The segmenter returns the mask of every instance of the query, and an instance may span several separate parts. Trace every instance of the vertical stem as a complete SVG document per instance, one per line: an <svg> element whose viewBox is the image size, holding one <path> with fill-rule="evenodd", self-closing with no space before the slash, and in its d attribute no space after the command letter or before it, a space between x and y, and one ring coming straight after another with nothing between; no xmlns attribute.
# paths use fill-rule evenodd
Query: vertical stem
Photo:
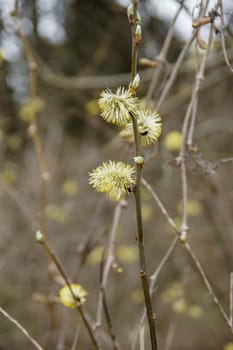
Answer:
<svg viewBox="0 0 233 350"><path fill-rule="evenodd" d="M231 327L233 327L233 273L231 273L230 276L230 296L229 294L230 299L230 303L229 307L230 311L229 320Z"/></svg>
<svg viewBox="0 0 233 350"><path fill-rule="evenodd" d="M47 192L47 188L50 175L48 171L43 147L38 125L38 117L37 112L34 106L33 118L30 122L29 129L29 133L33 141L34 146L37 158L40 171L41 178L41 182L39 200L39 207L38 216L39 224L41 232L46 233L46 224L45 211ZM16 20L17 25L20 38L23 45L24 51L28 66L29 74L29 81L30 99L35 100L37 96L37 65L35 61L34 56L30 44L24 34L22 30L20 20L16 17ZM15 2L15 9L14 7L15 15L17 17L17 0Z"/></svg>
<svg viewBox="0 0 233 350"><path fill-rule="evenodd" d="M152 350L158 350L157 341L155 327L155 317L152 310L152 304L150 295L149 290L149 286L147 274L146 260L145 256L144 247L144 240L142 220L141 193L141 172L142 168L140 164L136 164L136 188L134 193L135 197L136 212L137 228L137 240L139 253L140 267L140 274L141 280L144 296L149 326L151 342ZM135 39L136 20L137 14L138 0L134 0L133 3L134 6L133 11L133 22L131 26L132 34L132 45L131 68L131 81L133 82L135 76L137 72L137 61L138 45ZM135 156L140 156L141 152L140 135L139 136L136 116L132 115L132 121L134 133L135 149Z"/></svg>

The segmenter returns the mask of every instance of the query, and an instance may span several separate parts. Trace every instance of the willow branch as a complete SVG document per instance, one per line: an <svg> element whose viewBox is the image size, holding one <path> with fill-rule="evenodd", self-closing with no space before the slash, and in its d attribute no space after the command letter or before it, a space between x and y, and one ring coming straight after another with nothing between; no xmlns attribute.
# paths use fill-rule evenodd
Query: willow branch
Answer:
<svg viewBox="0 0 233 350"><path fill-rule="evenodd" d="M114 349L118 349L115 335L113 331L110 315L108 311L105 295L105 291L107 286L109 274L115 260L115 249L117 230L119 223L122 209L124 205L124 201L120 201L116 207L114 214L113 222L108 245L107 256L102 275L101 287L98 300L97 309L96 327L99 327L102 323L102 311L104 306L105 313L107 322L111 338L112 338Z"/></svg>
<svg viewBox="0 0 233 350"><path fill-rule="evenodd" d="M43 247L47 253L51 260L55 265L59 272L65 283L68 287L73 298L77 303L76 309L81 317L82 320L86 328L92 342L96 350L100 350L100 348L94 334L91 326L87 318L81 305L80 306L80 301L79 299L74 293L71 287L71 284L67 275L62 265L57 257L55 253L50 247L45 237L42 235L38 241Z"/></svg>
<svg viewBox="0 0 233 350"><path fill-rule="evenodd" d="M189 243L186 241L182 243L184 247L189 254L191 258L197 269L197 271L203 282L211 297L213 301L216 305L219 311L232 333L233 333L233 330L231 326L230 320L227 315L223 307L215 293L203 268L200 262ZM179 232L179 231L174 221L169 214L170 220L167 222L173 227L176 227L176 232ZM158 203L154 196L152 197L154 198L156 203L158 204ZM163 207L161 200L160 203L159 208L162 204ZM166 209L164 207L163 213ZM174 223L171 225L171 221ZM178 237L180 237L179 233L178 233Z"/></svg>
<svg viewBox="0 0 233 350"><path fill-rule="evenodd" d="M150 278L150 293L151 297L154 294L157 281L158 278L162 270L170 258L176 247L178 240L178 236L175 236L175 237L170 245L167 250L159 264L152 276ZM132 345L132 350L135 350L137 345L137 340L141 330L144 324L146 316L146 309L145 307L136 327L135 328L134 335L134 339Z"/></svg>
<svg viewBox="0 0 233 350"><path fill-rule="evenodd" d="M41 178L40 194L39 205L39 212L38 214L39 218L40 230L44 233L46 233L46 226L45 209L47 193L47 188L48 182L50 175L48 171L43 148L42 141L40 135L38 123L38 117L37 112L35 108L33 108L33 115L30 122L29 129L29 133L33 141L34 146L39 166ZM37 65L35 61L31 47L27 39L22 30L20 21L16 16L16 22L20 38L23 45L24 50L26 59L28 64L29 76L29 80L30 96L33 102L37 96ZM15 14L17 17L17 0L15 3Z"/></svg>
<svg viewBox="0 0 233 350"><path fill-rule="evenodd" d="M182 63L190 47L196 36L197 32L195 29L191 37L187 43L185 45L180 53L179 57L178 57L176 62L173 68L170 76L166 83L166 84L156 104L157 111L158 110L160 110L162 105L164 102L176 78Z"/></svg>
<svg viewBox="0 0 233 350"><path fill-rule="evenodd" d="M220 8L221 14L220 18L221 24L221 41L222 49L225 61L227 65L231 72L233 72L233 67L230 62L228 56L226 48L225 38L224 33L224 18L223 5L222 0L220 2Z"/></svg>
<svg viewBox="0 0 233 350"><path fill-rule="evenodd" d="M36 349L40 350L44 350L35 339L32 338L32 337L24 327L14 318L10 315L1 307L0 308L0 313L4 316L20 330L26 337L34 346Z"/></svg>
<svg viewBox="0 0 233 350"><path fill-rule="evenodd" d="M183 7L185 1L181 1L177 11L170 26L163 45L162 49L157 58L158 64L157 64L150 84L144 101L148 102L151 98L156 89L162 69L167 57L168 51L170 47L172 40L175 28L175 25L178 17Z"/></svg>

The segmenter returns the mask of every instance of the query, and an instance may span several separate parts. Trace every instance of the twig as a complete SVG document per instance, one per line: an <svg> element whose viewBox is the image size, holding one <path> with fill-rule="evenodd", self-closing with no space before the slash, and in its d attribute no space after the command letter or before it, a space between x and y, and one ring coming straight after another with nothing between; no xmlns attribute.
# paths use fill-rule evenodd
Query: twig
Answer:
<svg viewBox="0 0 233 350"><path fill-rule="evenodd" d="M188 200L188 192L187 175L187 171L186 164L184 159L182 159L181 162L181 172L182 192L182 221L180 229L180 239L183 241L185 241L187 236L187 233L189 229L188 224L187 204Z"/></svg>
<svg viewBox="0 0 233 350"><path fill-rule="evenodd" d="M217 161L219 163L229 163L233 162L233 157L228 157L230 158L224 158Z"/></svg>
<svg viewBox="0 0 233 350"><path fill-rule="evenodd" d="M230 284L229 301L229 309L230 313L229 320L231 327L233 327L233 273L231 273L230 276Z"/></svg>
<svg viewBox="0 0 233 350"><path fill-rule="evenodd" d="M158 109L159 111L166 98L176 78L182 63L190 47L196 36L197 32L195 29L191 37L187 43L184 46L173 68L170 76L156 104L157 111Z"/></svg>
<svg viewBox="0 0 233 350"><path fill-rule="evenodd" d="M153 294L155 290L155 286L159 275L161 271L170 258L176 247L179 238L178 234L173 240L159 264L152 276L150 278L150 291L151 295Z"/></svg>
<svg viewBox="0 0 233 350"><path fill-rule="evenodd" d="M123 203L121 200L116 207L114 214L113 222L111 231L109 239L109 244L107 253L107 257L102 276L101 287L102 290L105 290L107 285L108 279L109 274L113 263L115 259L115 248L116 240L117 228L119 224L122 209ZM97 308L97 312L96 325L97 327L101 325L102 323L102 317L103 299L103 295L102 291L100 291Z"/></svg>
<svg viewBox="0 0 233 350"><path fill-rule="evenodd" d="M113 328L112 319L109 310L106 298L105 291L106 290L102 290L103 294L103 307L107 324L108 327L108 331L110 336L112 340L113 348L113 350L119 350L118 342L117 342L115 334Z"/></svg>
<svg viewBox="0 0 233 350"><path fill-rule="evenodd" d="M183 245L189 254L196 267L198 272L204 283L211 297L227 324L230 328L230 329L233 334L233 330L231 326L230 321L218 298L217 297L201 265L201 264L193 251L190 245L186 240ZM176 227L176 231L179 232L178 228L177 228L175 223L172 219L171 217L170 217L173 222L172 228L174 226ZM155 200L157 204L158 204L157 200L153 197ZM162 205L161 200L160 203ZM171 224L169 220L168 222Z"/></svg>
<svg viewBox="0 0 233 350"><path fill-rule="evenodd" d="M162 48L157 58L158 62L158 63L154 71L154 73L145 98L145 102L147 103L151 98L157 86L164 62L166 61L167 54L171 44L173 35L175 28L175 24L178 17L183 7L184 3L184 1L182 0L179 7L178 8L177 12L174 17L170 26L167 34Z"/></svg>
<svg viewBox="0 0 233 350"><path fill-rule="evenodd" d="M29 127L29 133L32 138L40 170L41 180L40 192L39 205L39 212L38 214L39 218L40 230L46 234L46 226L45 209L47 193L47 187L50 176L48 171L43 148L42 142L39 131L38 122L38 118L36 109L34 106L33 111L33 116L31 119ZM37 76L36 72L37 68L37 65L34 58L30 44L23 32L21 27L21 23L18 17L17 8L18 3L16 0L15 3L14 14L19 34L24 50L26 59L28 64L29 74L29 81L30 95L31 99L35 101L37 94Z"/></svg>
<svg viewBox="0 0 233 350"><path fill-rule="evenodd" d="M105 313L107 322L111 338L113 342L114 349L118 349L115 335L113 331L111 319L109 314L105 297L105 292L107 285L109 274L113 264L115 260L115 249L117 229L119 224L122 209L124 205L124 201L123 200L118 203L115 210L112 227L109 239L109 244L107 254L107 259L103 271L101 283L101 287L98 300L97 309L96 328L102 324L102 311L104 306Z"/></svg>
<svg viewBox="0 0 233 350"><path fill-rule="evenodd" d="M211 285L199 261L188 242L186 242L185 241L184 246L191 257L205 285L208 291L214 302L217 306L220 312L227 324L230 328L231 332L233 333L233 332L230 321L227 315L220 302L215 294Z"/></svg>
<svg viewBox="0 0 233 350"><path fill-rule="evenodd" d="M139 255L140 267L140 274L141 280L144 296L147 313L147 319L148 319L152 350L158 350L155 324L155 317L153 313L152 307L152 303L149 291L149 286L147 274L146 259L144 249L144 237L142 221L141 191L141 174L142 168L140 164L135 164L136 172L136 187L134 193L136 209L137 233L137 239ZM137 62L138 44L136 40L135 32L136 28L136 22L138 6L138 0L133 0L133 20L131 24L132 38L132 44L131 67L131 82L133 82L137 72ZM141 156L141 151L140 136L138 132L137 119L133 114L131 118L133 126L135 152L135 156Z"/></svg>
<svg viewBox="0 0 233 350"><path fill-rule="evenodd" d="M46 239L41 232L37 232L37 240L43 247L52 261L53 261L65 283L68 287L73 298L73 299L77 301L77 305L76 309L80 315L83 322L87 330L93 344L96 350L97 350L101 349L99 347L91 326L85 314L81 305L80 304L79 299L74 293L71 287L71 285L68 277L64 270L64 269L57 257L48 244Z"/></svg>
<svg viewBox="0 0 233 350"><path fill-rule="evenodd" d="M78 341L80 332L80 325L79 325L76 330L75 335L71 349L71 350L75 350L77 346Z"/></svg>
<svg viewBox="0 0 233 350"><path fill-rule="evenodd" d="M221 24L221 42L224 58L227 65L231 72L233 72L233 67L230 62L228 56L226 48L224 33L224 20L223 5L222 0L220 0L220 8L221 14L220 18Z"/></svg>
<svg viewBox="0 0 233 350"><path fill-rule="evenodd" d="M166 252L155 271L151 277L150 278L150 293L151 297L154 294L157 281L159 275L165 265L171 256L175 248L178 241L178 235L176 235ZM136 348L138 336L142 328L145 321L146 315L146 310L145 307L136 327L134 333L134 340L132 344L132 350L135 350Z"/></svg>
<svg viewBox="0 0 233 350"><path fill-rule="evenodd" d="M201 81L204 79L204 72L206 64L210 46L212 41L213 29L213 23L210 28L208 44L208 48L205 53L202 60L200 67L197 73L193 89L192 94L185 116L182 128L182 143L179 156L179 160L181 168L182 195L182 221L180 230L181 232L181 240L185 241L187 236L188 229L188 221L187 208L188 194L187 175L186 160L185 158L186 154L188 131L189 133L189 146L193 145L192 144L193 133L195 124L197 107L198 95ZM192 118L190 129L189 126L191 116ZM193 116L191 113L194 108Z"/></svg>
<svg viewBox="0 0 233 350"><path fill-rule="evenodd" d="M176 225L172 218L171 217L168 213L165 207L162 203L161 201L155 192L152 188L150 184L143 178L142 179L142 184L144 185L151 195L156 202L163 214L168 221L171 226L175 231L175 232L179 234L179 230L178 230Z"/></svg>
<svg viewBox="0 0 233 350"><path fill-rule="evenodd" d="M7 319L17 327L26 337L35 347L36 349L40 350L44 350L38 343L35 339L33 339L31 335L28 332L16 319L11 316L0 306L0 313L4 315Z"/></svg>
<svg viewBox="0 0 233 350"><path fill-rule="evenodd" d="M140 338L139 342L140 350L145 350L145 331L144 326L143 326L140 331L140 335L139 340Z"/></svg>
<svg viewBox="0 0 233 350"><path fill-rule="evenodd" d="M5 183L0 177L0 182L1 188L12 201L13 203L21 213L26 222L30 225L30 228L34 230L36 228L34 220L33 221L32 216L29 209L30 209L29 205L26 202L18 190L12 186Z"/></svg>
<svg viewBox="0 0 233 350"><path fill-rule="evenodd" d="M208 43L206 50L201 62L200 67L196 75L196 79L194 88L192 94L191 100L192 108L193 112L191 118L190 126L187 139L187 144L188 146L192 146L193 142L193 134L195 125L197 110L198 99L201 82L204 78L205 68L206 68L207 60L212 42L214 28L213 23L210 28Z"/></svg>
<svg viewBox="0 0 233 350"><path fill-rule="evenodd" d="M170 321L167 333L166 340L165 338L164 350L170 350L171 348L172 343L174 338L176 324L177 318L176 316Z"/></svg>

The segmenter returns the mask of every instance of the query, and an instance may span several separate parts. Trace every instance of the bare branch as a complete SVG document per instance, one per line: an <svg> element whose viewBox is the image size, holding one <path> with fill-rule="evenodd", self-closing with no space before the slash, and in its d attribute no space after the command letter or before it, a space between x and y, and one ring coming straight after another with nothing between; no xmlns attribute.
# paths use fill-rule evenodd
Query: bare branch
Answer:
<svg viewBox="0 0 233 350"><path fill-rule="evenodd" d="M33 339L31 335L28 332L16 319L11 316L1 307L0 308L0 313L5 316L8 320L16 326L26 337L34 346L36 349L40 350L44 350L35 339Z"/></svg>

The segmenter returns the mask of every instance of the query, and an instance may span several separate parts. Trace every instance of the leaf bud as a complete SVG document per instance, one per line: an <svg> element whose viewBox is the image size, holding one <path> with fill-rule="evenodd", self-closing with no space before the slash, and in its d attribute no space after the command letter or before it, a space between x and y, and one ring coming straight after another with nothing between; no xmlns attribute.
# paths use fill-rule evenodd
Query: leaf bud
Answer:
<svg viewBox="0 0 233 350"><path fill-rule="evenodd" d="M142 39L142 29L140 24L137 24L135 32L135 40L137 44L141 44L140 43Z"/></svg>
<svg viewBox="0 0 233 350"><path fill-rule="evenodd" d="M44 235L42 234L40 230L38 230L37 232L36 230L35 237L37 241L37 242L41 243L44 242L45 238L44 240Z"/></svg>

